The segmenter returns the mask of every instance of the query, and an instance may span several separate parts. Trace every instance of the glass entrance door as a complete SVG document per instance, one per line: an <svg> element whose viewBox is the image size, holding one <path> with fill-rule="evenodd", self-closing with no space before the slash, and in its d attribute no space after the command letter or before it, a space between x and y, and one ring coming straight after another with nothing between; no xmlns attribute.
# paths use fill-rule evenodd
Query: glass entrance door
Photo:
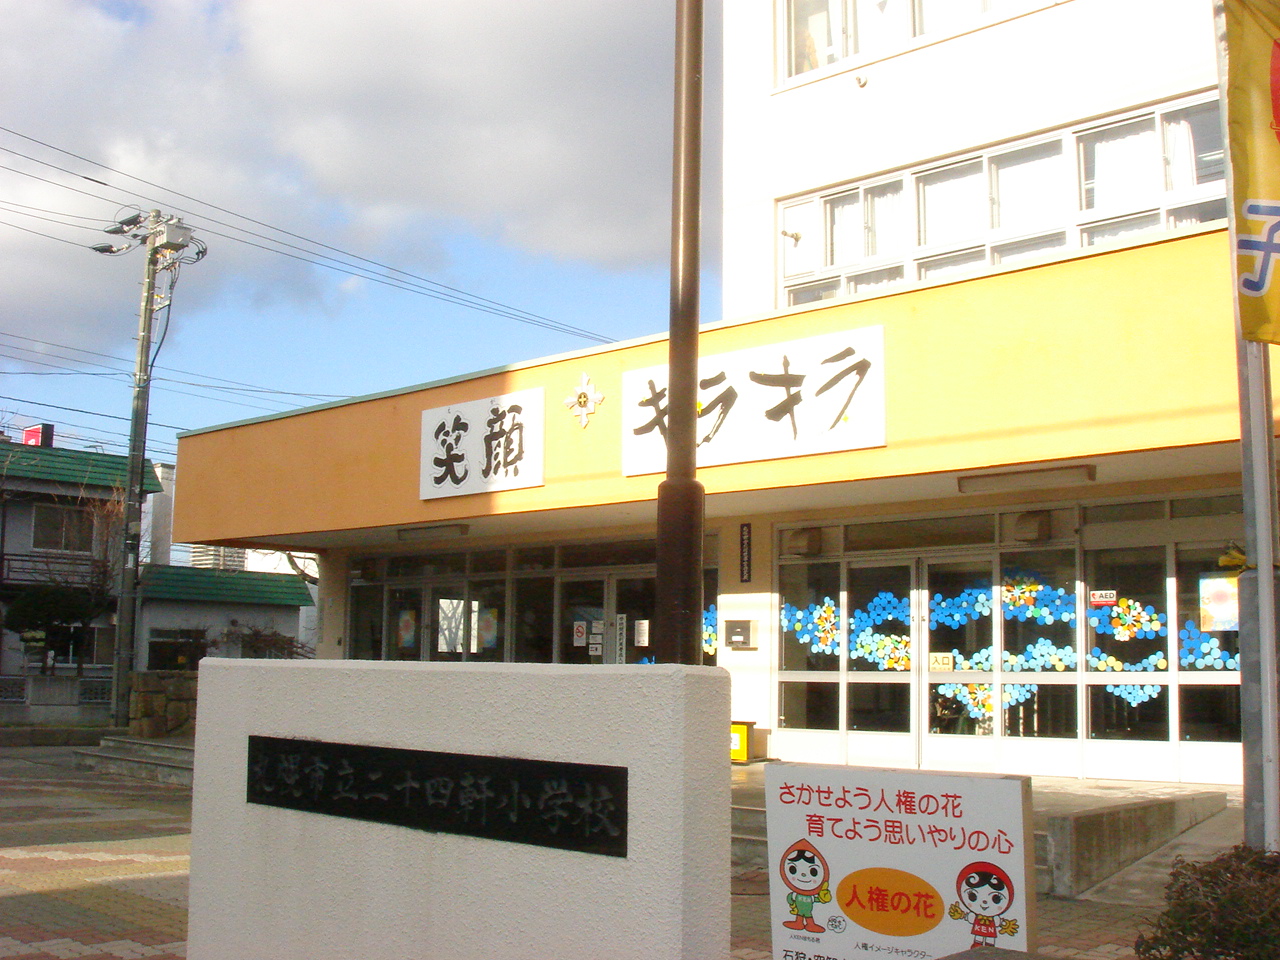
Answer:
<svg viewBox="0 0 1280 960"><path fill-rule="evenodd" d="M912 589L913 567L909 563L878 566L850 566L846 572L846 595L848 607L848 647L844 680L844 720L849 737L848 754L850 763L878 762L915 766L919 761L919 738L914 677L918 672L917 642L913 635Z"/></svg>
<svg viewBox="0 0 1280 960"><path fill-rule="evenodd" d="M993 676L995 652L993 605L997 605L992 558L926 563L926 593L928 608L928 730L930 734L956 734L988 736L993 732Z"/></svg>
<svg viewBox="0 0 1280 960"><path fill-rule="evenodd" d="M612 574L599 577L562 579L559 627L560 663L636 663L651 659L650 630L655 610L655 580L653 576Z"/></svg>
<svg viewBox="0 0 1280 960"><path fill-rule="evenodd" d="M884 567L853 567L847 572L848 602L850 611L846 717L848 731L861 731L906 733L911 731L911 680L913 661L913 646L911 620L911 567L901 565Z"/></svg>

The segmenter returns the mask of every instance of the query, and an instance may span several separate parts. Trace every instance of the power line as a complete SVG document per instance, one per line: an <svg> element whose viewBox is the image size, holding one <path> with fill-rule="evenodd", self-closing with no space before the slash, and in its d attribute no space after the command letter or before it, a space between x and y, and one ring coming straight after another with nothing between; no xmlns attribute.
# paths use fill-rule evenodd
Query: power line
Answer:
<svg viewBox="0 0 1280 960"><path fill-rule="evenodd" d="M347 399L346 395L340 395L276 390L249 383L158 364L154 369L169 371L191 376L203 377L209 381L214 381L251 389L308 399L324 400L331 399ZM28 342L103 358L127 364L129 360L117 356L74 346L42 340L1 330L0 336L23 340ZM209 389L219 389L211 383ZM105 363L96 365L106 367Z"/></svg>
<svg viewBox="0 0 1280 960"><path fill-rule="evenodd" d="M511 313L498 314L516 319L526 318L525 322L541 321L538 325L554 325L550 328L606 343L617 342L585 329L573 327L530 312L441 283L359 255L350 253L339 248L275 226L210 202L189 195L71 152L0 125L0 130L81 161L149 186L183 198L272 231L339 254L344 257L373 265L380 268L479 302L495 306ZM58 169L56 165L21 154L8 148L0 147L7 152ZM270 239L239 227L213 220L231 229L237 229L261 239ZM63 170L71 175L84 176ZM296 248L293 244L284 244Z"/></svg>
<svg viewBox="0 0 1280 960"><path fill-rule="evenodd" d="M39 207L18 203L14 201L0 200L0 205L20 208L24 210L33 210L53 216L66 218L92 221L96 226L89 228L100 230L105 222L110 225L104 218L88 216L59 211L54 211Z"/></svg>
<svg viewBox="0 0 1280 960"><path fill-rule="evenodd" d="M149 186L183 198L325 250L330 250L348 259L370 264L382 270L408 278L411 284L356 271L363 269L347 264L332 266L304 257L293 258L416 293L483 312L602 343L614 343L612 339L588 330L563 323L429 279L272 225L106 165L0 125L0 130L62 154ZM340 263L334 258L215 219L206 214L175 207L171 208L242 233ZM153 202L158 201L122 187L110 185L41 159L24 154L11 148L0 146L0 150L44 166ZM256 244L239 237L219 234L202 224L201 231L286 256L293 256L281 250ZM0 165L0 169L5 169L40 180L46 179L17 169ZM426 284L438 289L426 289L419 284ZM86 192L67 187L81 193Z"/></svg>
<svg viewBox="0 0 1280 960"><path fill-rule="evenodd" d="M44 353L20 346L10 345L10 349L15 349L45 357L51 356L73 362L91 363L96 366L106 367L109 372L101 373L94 371L80 371L62 365L0 352L0 356L26 363L32 363L54 367L66 372L59 375L121 376L132 378L133 372L124 370L114 370L106 365L92 361L78 361L73 358ZM275 407L267 407L237 399L193 393L168 387L161 386L156 389L169 393L236 406L248 409L274 413L289 409L289 405L282 403ZM211 385L195 384L184 384L211 391L231 392L231 388ZM160 377L152 379L170 383L185 383L169 378ZM272 397L259 397L258 399L268 402L278 402Z"/></svg>
<svg viewBox="0 0 1280 960"><path fill-rule="evenodd" d="M4 220L0 220L0 224L2 224L27 233L83 248L88 249L87 245L73 241L26 227Z"/></svg>
<svg viewBox="0 0 1280 960"><path fill-rule="evenodd" d="M99 233L103 228L103 221L94 218L82 217L78 219L95 219L94 225L78 224L67 223L52 216L44 216L39 214L26 212L28 210L37 208L28 207L24 210L7 210L7 212L28 217L34 219L57 224L75 229L86 230ZM9 207L22 207L25 205L13 204L7 201L0 200L0 206Z"/></svg>
<svg viewBox="0 0 1280 960"><path fill-rule="evenodd" d="M23 403L93 416L129 422L131 418L122 416L60 405L46 402L0 395L0 400L7 400L19 403ZM185 431L189 428L151 421L152 425L180 431Z"/></svg>

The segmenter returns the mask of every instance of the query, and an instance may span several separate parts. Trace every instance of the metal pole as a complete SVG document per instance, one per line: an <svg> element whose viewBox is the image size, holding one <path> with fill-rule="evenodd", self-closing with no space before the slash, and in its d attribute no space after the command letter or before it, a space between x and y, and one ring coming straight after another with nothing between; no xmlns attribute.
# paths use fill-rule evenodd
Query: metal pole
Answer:
<svg viewBox="0 0 1280 960"><path fill-rule="evenodd" d="M702 572L704 489L696 478L696 447L698 340L700 173L701 150L703 13L702 0L677 0L677 19L672 214L671 276L666 479L659 485L657 509L657 557L655 657L656 661L701 664Z"/></svg>
<svg viewBox="0 0 1280 960"><path fill-rule="evenodd" d="M1242 494L1248 568L1240 574L1238 594L1238 627L1244 802L1244 842L1252 848L1280 851L1280 695L1277 682L1277 620L1275 566L1277 543L1277 495L1274 446L1274 421L1269 368L1269 344L1243 339L1237 290L1239 279L1235 255L1238 230L1233 162L1226 163L1226 192L1230 214L1230 231L1241 438ZM1228 112L1230 71L1225 5L1219 0L1213 4L1219 73L1219 94L1222 140L1232 158Z"/></svg>
<svg viewBox="0 0 1280 960"><path fill-rule="evenodd" d="M1277 627L1275 564L1277 536L1277 501L1268 344L1243 340L1237 336L1241 428L1242 484L1247 557L1252 568L1241 574L1239 589L1239 633L1241 668L1241 716L1244 762L1243 766L1245 844L1258 849L1280 851L1280 687L1278 683L1276 647Z"/></svg>
<svg viewBox="0 0 1280 960"><path fill-rule="evenodd" d="M149 220L150 229L146 245L145 270L139 314L139 327L122 528L121 567L117 602L115 655L113 672L114 722L117 726L127 726L129 718L129 692L135 645L137 594L141 537L143 475L149 402L151 337L158 253L157 242L160 212L152 211Z"/></svg>

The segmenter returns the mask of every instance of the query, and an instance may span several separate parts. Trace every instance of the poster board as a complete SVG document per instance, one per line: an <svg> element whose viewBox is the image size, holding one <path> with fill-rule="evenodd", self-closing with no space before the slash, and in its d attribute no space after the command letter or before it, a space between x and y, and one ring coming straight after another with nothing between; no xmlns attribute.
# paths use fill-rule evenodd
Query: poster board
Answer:
<svg viewBox="0 0 1280 960"><path fill-rule="evenodd" d="M1035 943L1035 874L1029 777L959 774L811 764L771 763L765 772L772 939L775 960L852 960L869 957L936 960L981 944L1028 952Z"/></svg>

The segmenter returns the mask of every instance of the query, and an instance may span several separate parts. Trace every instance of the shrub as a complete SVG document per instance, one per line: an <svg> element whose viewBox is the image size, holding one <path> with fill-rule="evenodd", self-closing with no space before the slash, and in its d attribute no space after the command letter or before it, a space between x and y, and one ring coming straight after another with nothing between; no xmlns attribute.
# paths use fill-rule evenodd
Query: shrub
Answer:
<svg viewBox="0 0 1280 960"><path fill-rule="evenodd" d="M1276 960L1280 955L1280 853L1268 852L1240 845L1210 861L1194 862L1176 858L1165 893L1166 910L1153 921L1151 933L1139 936L1134 947L1140 960Z"/></svg>

